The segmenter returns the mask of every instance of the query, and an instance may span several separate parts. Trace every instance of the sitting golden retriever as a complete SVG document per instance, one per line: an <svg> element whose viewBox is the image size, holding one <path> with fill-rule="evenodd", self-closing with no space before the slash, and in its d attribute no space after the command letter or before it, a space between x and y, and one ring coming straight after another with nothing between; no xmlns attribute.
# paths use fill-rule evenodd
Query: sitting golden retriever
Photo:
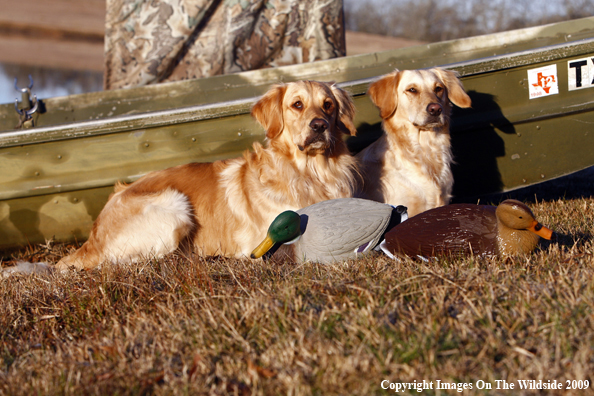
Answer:
<svg viewBox="0 0 594 396"><path fill-rule="evenodd" d="M453 184L453 178L450 166L452 162L449 128L451 103L463 108L471 107L471 99L466 93L456 73L437 68L427 70L395 71L382 77L370 85L368 92L370 98L380 111L384 133L380 138L357 155L360 160L364 183L358 196L395 205L403 205L407 207L409 216L449 203Z"/></svg>
<svg viewBox="0 0 594 396"><path fill-rule="evenodd" d="M150 173L130 185L116 185L115 191L94 223L89 239L80 249L62 259L56 266L60 269L71 267L90 269L103 263L132 262L146 257L161 256L173 251L180 246L193 247L198 254L248 257L253 249L265 237L268 226L280 212L290 209L296 210L323 200L353 196L357 172L356 161L350 154L342 138L342 133L356 134L353 119L355 110L351 99L347 93L331 84L311 81L302 81L274 86L252 107L252 115L266 130L267 143L265 147L258 143L253 144L253 151L246 151L242 157L210 163L192 163Z"/></svg>

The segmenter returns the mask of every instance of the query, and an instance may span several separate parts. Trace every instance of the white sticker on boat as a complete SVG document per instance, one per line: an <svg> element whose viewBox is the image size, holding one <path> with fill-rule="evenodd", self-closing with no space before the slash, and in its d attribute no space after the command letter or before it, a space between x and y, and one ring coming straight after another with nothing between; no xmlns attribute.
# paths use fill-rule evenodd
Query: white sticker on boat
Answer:
<svg viewBox="0 0 594 396"><path fill-rule="evenodd" d="M529 97L532 99L552 95L559 93L558 85L557 70L556 65L548 65L540 68L528 70Z"/></svg>
<svg viewBox="0 0 594 396"><path fill-rule="evenodd" d="M573 90L594 87L594 59L591 57L568 61L568 90Z"/></svg>

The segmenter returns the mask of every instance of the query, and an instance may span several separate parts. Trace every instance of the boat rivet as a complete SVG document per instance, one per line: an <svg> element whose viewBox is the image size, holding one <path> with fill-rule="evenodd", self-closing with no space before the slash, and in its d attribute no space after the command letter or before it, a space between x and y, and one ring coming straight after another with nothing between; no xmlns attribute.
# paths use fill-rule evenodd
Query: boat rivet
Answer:
<svg viewBox="0 0 594 396"><path fill-rule="evenodd" d="M149 143L145 143L145 147L149 147L150 146Z"/></svg>
<svg viewBox="0 0 594 396"><path fill-rule="evenodd" d="M242 133L240 132L238 132L238 136L242 136Z"/></svg>
<svg viewBox="0 0 594 396"><path fill-rule="evenodd" d="M76 198L73 198L74 203L75 202L78 202L78 198L74 197Z"/></svg>
<svg viewBox="0 0 594 396"><path fill-rule="evenodd" d="M58 159L62 159L62 156L60 155L57 156Z"/></svg>
<svg viewBox="0 0 594 396"><path fill-rule="evenodd" d="M190 139L194 142L196 141L196 138L194 138Z"/></svg>
<svg viewBox="0 0 594 396"><path fill-rule="evenodd" d="M538 124L536 127L537 130L540 130L541 128Z"/></svg>
<svg viewBox="0 0 594 396"><path fill-rule="evenodd" d="M543 174L541 174L541 178L544 179L545 177L545 175Z"/></svg>
<svg viewBox="0 0 594 396"><path fill-rule="evenodd" d="M526 179L522 179L522 182L525 183L528 181Z"/></svg>
<svg viewBox="0 0 594 396"><path fill-rule="evenodd" d="M58 204L58 200L54 200L54 203L57 204Z"/></svg>
<svg viewBox="0 0 594 396"><path fill-rule="evenodd" d="M39 176L41 174L39 172L35 172L35 176Z"/></svg>

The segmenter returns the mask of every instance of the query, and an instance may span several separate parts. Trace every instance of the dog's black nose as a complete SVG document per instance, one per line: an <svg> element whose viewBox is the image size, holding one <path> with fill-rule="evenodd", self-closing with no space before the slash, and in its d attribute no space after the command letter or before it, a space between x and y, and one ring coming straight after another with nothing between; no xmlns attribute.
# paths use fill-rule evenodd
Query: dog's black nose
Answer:
<svg viewBox="0 0 594 396"><path fill-rule="evenodd" d="M329 127L328 122L322 119L315 119L310 122L310 127L314 132L321 133L325 132L328 128Z"/></svg>
<svg viewBox="0 0 594 396"><path fill-rule="evenodd" d="M427 107L427 112L432 116L439 116L442 112L442 107L440 104L436 103L430 103Z"/></svg>

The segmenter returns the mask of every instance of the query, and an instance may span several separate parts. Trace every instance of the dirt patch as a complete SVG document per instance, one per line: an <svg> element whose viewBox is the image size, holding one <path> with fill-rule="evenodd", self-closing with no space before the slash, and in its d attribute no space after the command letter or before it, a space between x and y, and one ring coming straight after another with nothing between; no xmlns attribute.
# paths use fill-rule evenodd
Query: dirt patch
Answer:
<svg viewBox="0 0 594 396"><path fill-rule="evenodd" d="M24 25L34 28L43 28L61 31L69 31L103 36L105 21L105 0L17 0L0 0L0 24Z"/></svg>
<svg viewBox="0 0 594 396"><path fill-rule="evenodd" d="M425 44L424 42L402 38L383 36L360 32L346 31L346 40L347 56L391 50L406 47Z"/></svg>

